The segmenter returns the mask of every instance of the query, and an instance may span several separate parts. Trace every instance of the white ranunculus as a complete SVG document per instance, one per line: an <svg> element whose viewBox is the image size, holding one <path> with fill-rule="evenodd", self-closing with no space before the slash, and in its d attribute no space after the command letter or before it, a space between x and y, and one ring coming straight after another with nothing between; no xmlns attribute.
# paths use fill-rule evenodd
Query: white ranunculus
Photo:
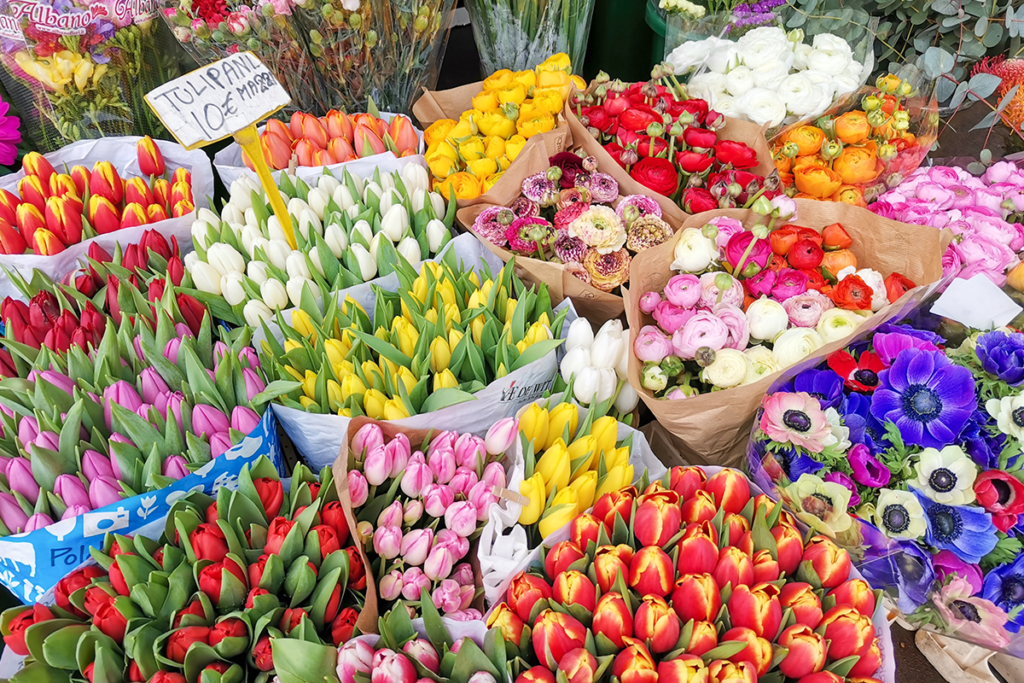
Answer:
<svg viewBox="0 0 1024 683"><path fill-rule="evenodd" d="M728 41L723 41L729 44L721 44L714 50L710 54L707 58L705 64L709 71L714 73L723 74L740 63L738 52L735 44Z"/></svg>
<svg viewBox="0 0 1024 683"><path fill-rule="evenodd" d="M790 114L800 117L804 117L822 113L831 103L830 92L813 82L801 73L796 73L788 76L783 80L778 89L778 94Z"/></svg>
<svg viewBox="0 0 1024 683"><path fill-rule="evenodd" d="M872 312L876 312L889 303L888 296L886 290L884 278L881 273L874 269L859 269L856 273L872 290L872 304L871 308Z"/></svg>
<svg viewBox="0 0 1024 683"><path fill-rule="evenodd" d="M779 86L790 72L792 61L791 53L787 58L780 61L776 60L759 64L752 68L751 76L753 81L758 87L770 90L777 90Z"/></svg>
<svg viewBox="0 0 1024 683"><path fill-rule="evenodd" d="M746 349L743 353L747 356L749 363L747 370L747 374L742 383L743 385L753 383L765 377L772 375L781 370L780 366L775 360L773 352L763 345L756 345Z"/></svg>
<svg viewBox="0 0 1024 683"><path fill-rule="evenodd" d="M711 99L715 96L726 92L726 82L724 73L710 72L705 72L692 77L687 87L691 95L705 99Z"/></svg>
<svg viewBox="0 0 1024 683"><path fill-rule="evenodd" d="M229 305L234 306L246 300L246 294L242 284L244 277L241 273L232 272L222 276L220 284L222 296Z"/></svg>
<svg viewBox="0 0 1024 683"><path fill-rule="evenodd" d="M750 362L744 353L735 349L726 348L715 351L715 358L713 362L702 370L702 379L716 387L724 389L739 385L747 375Z"/></svg>
<svg viewBox="0 0 1024 683"><path fill-rule="evenodd" d="M841 50L815 48L808 56L807 60L810 68L813 69L823 71L831 75L836 76L843 74L847 66L851 60L850 54Z"/></svg>
<svg viewBox="0 0 1024 683"><path fill-rule="evenodd" d="M709 103L715 111L725 116L736 117L741 114L736 105L736 99L728 95L720 95L715 98L713 104Z"/></svg>
<svg viewBox="0 0 1024 683"><path fill-rule="evenodd" d="M750 304L746 311L746 315L750 330L751 339L771 341L788 328L789 318L783 306L775 300L763 296Z"/></svg>
<svg viewBox="0 0 1024 683"><path fill-rule="evenodd" d="M824 312L815 328L827 344L846 337L853 333L866 317L856 312L839 308L833 308Z"/></svg>
<svg viewBox="0 0 1024 683"><path fill-rule="evenodd" d="M825 343L821 336L816 330L808 328L792 328L782 333L773 343L773 356L782 368L788 367L802 360L818 349Z"/></svg>
<svg viewBox="0 0 1024 683"><path fill-rule="evenodd" d="M254 327L259 327L262 321L271 321L273 318L273 311L260 300L253 300L246 302L243 311L243 315L247 324Z"/></svg>
<svg viewBox="0 0 1024 683"><path fill-rule="evenodd" d="M702 65L708 57L713 52L719 47L720 43L726 42L714 36L703 40L685 42L673 50L666 59L673 66L675 75L683 75Z"/></svg>
<svg viewBox="0 0 1024 683"><path fill-rule="evenodd" d="M829 33L823 33L813 36L812 45L814 49L835 51L845 54L852 59L852 48L846 40L836 35Z"/></svg>
<svg viewBox="0 0 1024 683"><path fill-rule="evenodd" d="M793 68L797 70L804 70L808 68L808 59L813 49L810 45L800 43L794 47L794 57Z"/></svg>
<svg viewBox="0 0 1024 683"><path fill-rule="evenodd" d="M760 65L778 62L792 61L792 47L781 28L774 27L759 27L742 36L736 43L736 49L740 61L753 69Z"/></svg>
<svg viewBox="0 0 1024 683"><path fill-rule="evenodd" d="M859 76L854 76L849 71L846 71L834 77L832 82L837 94L842 95L855 91L861 84L861 80Z"/></svg>
<svg viewBox="0 0 1024 683"><path fill-rule="evenodd" d="M751 121L762 125L767 123L771 126L776 126L782 123L787 114L786 106L775 92L762 88L753 88L736 100L737 109Z"/></svg>
<svg viewBox="0 0 1024 683"><path fill-rule="evenodd" d="M740 65L725 74L725 85L727 93L734 97L739 97L756 85L750 68L746 66Z"/></svg>
<svg viewBox="0 0 1024 683"><path fill-rule="evenodd" d="M680 233L673 251L673 262L670 266L672 270L677 270L687 273L698 273L706 269L720 254L715 240L705 237L699 228L686 228Z"/></svg>

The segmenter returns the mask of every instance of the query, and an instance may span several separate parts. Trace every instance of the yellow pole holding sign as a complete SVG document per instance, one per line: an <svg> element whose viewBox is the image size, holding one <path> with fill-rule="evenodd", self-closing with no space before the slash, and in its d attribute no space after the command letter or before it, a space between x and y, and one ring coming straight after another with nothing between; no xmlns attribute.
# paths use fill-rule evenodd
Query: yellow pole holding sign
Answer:
<svg viewBox="0 0 1024 683"><path fill-rule="evenodd" d="M233 138L242 148L252 162L255 170L286 236L288 243L293 250L297 248L293 227L283 198L274 180L270 169L266 162L255 123L254 123L233 134Z"/></svg>

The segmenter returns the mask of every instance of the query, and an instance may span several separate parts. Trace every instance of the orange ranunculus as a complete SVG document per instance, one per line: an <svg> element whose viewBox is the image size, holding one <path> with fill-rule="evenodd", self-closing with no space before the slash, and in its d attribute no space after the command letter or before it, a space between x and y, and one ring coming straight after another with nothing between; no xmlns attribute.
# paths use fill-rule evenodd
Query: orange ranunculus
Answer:
<svg viewBox="0 0 1024 683"><path fill-rule="evenodd" d="M849 310L871 310L873 291L858 275L848 275L836 285L832 292L831 296L837 307Z"/></svg>
<svg viewBox="0 0 1024 683"><path fill-rule="evenodd" d="M791 198L796 199L804 199L808 200L821 201L821 199L817 197L802 192L798 192Z"/></svg>
<svg viewBox="0 0 1024 683"><path fill-rule="evenodd" d="M792 173L783 173L779 172L779 179L783 187L791 187L794 182L794 177Z"/></svg>
<svg viewBox="0 0 1024 683"><path fill-rule="evenodd" d="M891 116L898 106L898 102L894 95L888 94L883 96L882 111L887 115Z"/></svg>
<svg viewBox="0 0 1024 683"><path fill-rule="evenodd" d="M829 251L825 252L821 265L830 273L835 276L844 268L851 266L855 269L857 268L857 259L853 252L847 249L840 249L835 251Z"/></svg>
<svg viewBox="0 0 1024 683"><path fill-rule="evenodd" d="M834 120L835 132L840 141L847 145L856 144L867 140L871 132L871 126L868 122L866 113L860 110L854 110L846 113Z"/></svg>
<svg viewBox="0 0 1024 683"><path fill-rule="evenodd" d="M890 302L895 302L904 294L915 287L915 283L898 272L894 272L885 278L886 294Z"/></svg>
<svg viewBox="0 0 1024 683"><path fill-rule="evenodd" d="M833 164L833 170L838 174L844 184L859 184L871 182L877 177L881 169L879 161L876 154L863 147L846 147Z"/></svg>
<svg viewBox="0 0 1024 683"><path fill-rule="evenodd" d="M825 166L811 166L794 171L795 183L798 190L811 195L819 199L832 196L839 188L843 182L838 173Z"/></svg>
<svg viewBox="0 0 1024 683"><path fill-rule="evenodd" d="M450 199L450 187L454 185L454 191L457 199L473 199L477 197L483 192L480 183L477 178L470 173L466 172L459 172L449 176L442 181L437 181L434 188L441 193L447 201Z"/></svg>
<svg viewBox="0 0 1024 683"><path fill-rule="evenodd" d="M820 157L818 154L813 155L798 157L793 161L790 172L795 173L800 170L812 166L827 166L828 162Z"/></svg>
<svg viewBox="0 0 1024 683"><path fill-rule="evenodd" d="M843 226L839 222L828 225L821 232L822 242L822 247L827 251L832 251L840 249L847 249L852 246L853 241Z"/></svg>
<svg viewBox="0 0 1024 683"><path fill-rule="evenodd" d="M773 154L773 160L776 168L780 173L788 173L792 167L794 161L782 154Z"/></svg>
<svg viewBox="0 0 1024 683"><path fill-rule="evenodd" d="M864 208L867 206L866 201L864 200L862 191L857 187L850 185L842 185L832 197L832 201L841 202Z"/></svg>
<svg viewBox="0 0 1024 683"><path fill-rule="evenodd" d="M799 150L798 156L804 156L817 154L820 150L822 144L825 140L826 136L822 130L814 126L805 125L797 128L790 132L787 137L787 141L796 144Z"/></svg>

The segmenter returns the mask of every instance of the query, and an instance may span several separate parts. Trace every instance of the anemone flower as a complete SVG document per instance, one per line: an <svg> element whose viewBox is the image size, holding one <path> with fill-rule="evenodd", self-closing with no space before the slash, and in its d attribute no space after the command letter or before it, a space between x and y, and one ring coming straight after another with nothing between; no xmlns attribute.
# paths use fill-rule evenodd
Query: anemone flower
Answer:
<svg viewBox="0 0 1024 683"><path fill-rule="evenodd" d="M911 489L925 512L927 525L926 540L928 544L936 548L950 550L966 562L977 564L986 555L994 549L998 541L997 531L989 514L977 508L947 505L935 502L922 492Z"/></svg>

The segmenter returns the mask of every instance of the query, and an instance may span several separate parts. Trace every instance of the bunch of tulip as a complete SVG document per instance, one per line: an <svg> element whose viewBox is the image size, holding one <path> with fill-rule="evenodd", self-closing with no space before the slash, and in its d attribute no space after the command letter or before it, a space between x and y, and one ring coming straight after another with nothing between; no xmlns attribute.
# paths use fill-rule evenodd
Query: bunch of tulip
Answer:
<svg viewBox="0 0 1024 683"><path fill-rule="evenodd" d="M194 210L190 172L183 168L176 169L169 180L164 178L166 167L158 146L147 135L136 144L138 163L144 175L123 180L109 161L96 162L91 170L77 164L65 173L58 173L44 156L34 152L24 155L22 167L25 176L18 182L17 195L0 188L0 254L33 253L43 255L56 254L73 245L97 235L186 215Z"/></svg>
<svg viewBox="0 0 1024 683"><path fill-rule="evenodd" d="M890 74L879 76L875 87L861 97L858 108L850 108L845 113L831 112L818 119L815 125L797 125L780 133L774 140L773 157L786 193L792 196L810 199L838 201L860 206L887 189L886 180L894 175L905 177L916 169L930 148L935 136L935 122L914 122L906 100L919 95L911 83Z"/></svg>
<svg viewBox="0 0 1024 683"><path fill-rule="evenodd" d="M578 515L590 508L596 497L632 484L634 480L634 469L630 462L632 435L618 442L618 421L607 413L611 405L611 399L592 402L581 423L579 409L571 400L570 392L565 392L560 403L549 408L536 402L520 411L519 420L520 445L525 466L519 493L524 497L518 523L539 541L548 537Z"/></svg>
<svg viewBox="0 0 1024 683"><path fill-rule="evenodd" d="M564 263L565 269L584 282L602 291L611 292L628 279L631 255L662 243L672 236L673 228L661 218L662 211L656 201L643 195L620 197L618 183L608 174L597 172L597 160L571 152L563 152L550 157L548 170L528 176L522 183L522 194L507 208L498 206L485 209L476 219L471 229L485 240L520 255Z"/></svg>
<svg viewBox="0 0 1024 683"><path fill-rule="evenodd" d="M75 570L56 585L54 606L18 606L3 613L0 623L5 642L15 653L28 656L25 671L36 671L54 680L71 676L80 681L155 681L159 682L268 680L275 673L286 674L305 659L328 660L332 668L336 657L334 646L350 639L364 599L366 573L358 548L347 544L350 531L328 467L321 472L319 481L300 464L286 495L273 465L263 457L242 469L237 490L219 489L214 498L194 491L173 505L159 539L107 535L103 551L91 550L97 564Z"/></svg>
<svg viewBox="0 0 1024 683"><path fill-rule="evenodd" d="M611 400L617 414L616 418L627 422L631 419L630 414L636 407L639 397L628 381L629 333L618 319L607 321L595 334L590 321L585 318L577 318L570 326L567 334L565 347L566 353L560 364L560 375L552 389L553 393L567 390L571 384L573 398L585 407L593 403Z"/></svg>
<svg viewBox="0 0 1024 683"><path fill-rule="evenodd" d="M291 324L280 326L286 340L281 345L270 334L263 344L264 369L273 383L271 392L285 406L309 412L355 417L365 415L375 419L396 420L474 399L473 393L486 387L490 382L546 356L562 343L559 337L568 308L554 314L546 285L528 290L514 274L514 260L493 277L485 265L479 274L458 263L451 250L438 262L423 262L419 275L407 267L396 270L400 283L397 293L374 288L376 299L372 318L353 299L326 301L323 315L317 307L304 305L292 313Z"/></svg>
<svg viewBox="0 0 1024 683"><path fill-rule="evenodd" d="M476 579L468 558L471 543L488 518L490 507L498 501L494 490L506 487L506 472L501 458L517 434L517 421L507 417L492 426L485 438L448 431L429 433L415 451L406 433L398 433L387 440L379 424L368 422L355 433L349 451L348 490L357 524L357 534L363 542L377 581L378 596L388 604L404 598L407 606L425 591L434 606L450 618L469 621L483 616L471 606L477 596Z"/></svg>
<svg viewBox="0 0 1024 683"><path fill-rule="evenodd" d="M720 216L711 219L704 227L683 229L675 243L673 269L683 271L670 279L662 292L647 292L641 297L639 307L656 324L644 326L634 342L634 352L643 365L641 385L661 398L682 399L714 388L723 389L756 382L802 360L823 345L849 335L867 317L900 297L915 284L896 272L886 277L869 268L858 269L851 238L839 223L826 226L822 231L788 224L774 230L775 220L795 218L795 202L782 195L770 201L759 199L752 210L770 220L746 231L739 220Z"/></svg>
<svg viewBox="0 0 1024 683"><path fill-rule="evenodd" d="M587 92L574 94L571 103L582 123L612 157L640 184L659 194L670 197L687 213L742 206L754 197L777 189L778 184L749 171L759 164L756 151L743 142L719 139L717 131L725 125L725 118L700 99L687 99L685 89L674 77L671 66L657 65L652 73L652 81L628 85L619 80L609 81L607 74L601 73Z"/></svg>
<svg viewBox="0 0 1024 683"><path fill-rule="evenodd" d="M230 199L219 215L203 209L191 227L195 252L184 259L197 297L210 305L221 320L258 326L286 307L300 305L304 294L321 303L333 292L392 273L402 259L415 266L423 259L437 254L450 241L455 203L447 205L438 193L428 191L426 169L411 163L400 172L382 173L377 169L369 180L345 171L340 181L326 169L312 190L304 181L282 173L279 181L295 231L293 248L259 185L245 176L232 182Z"/></svg>
<svg viewBox="0 0 1024 683"><path fill-rule="evenodd" d="M120 281L124 281L139 289L141 293L148 296L150 286L155 287L154 296L159 299L167 282L180 288L185 274L181 252L176 237L172 236L169 243L158 230L147 229L137 243L124 244L116 243L113 255L95 243L90 244L82 266L69 272L61 278L60 282L91 299L107 285L103 298L106 303L106 310L120 322L115 313ZM191 303L180 305L189 308L195 308ZM13 280L17 274L11 274Z"/></svg>
<svg viewBox="0 0 1024 683"><path fill-rule="evenodd" d="M504 69L495 72L482 81L482 91L472 98L473 108L462 113L459 120L443 119L436 121L425 130L426 160L433 177L433 185L448 197L452 189L458 199L472 199L488 191L518 155L529 138L553 130L572 84L581 89L586 85L578 76L572 76L572 67L566 53L552 55L533 70L514 72Z"/></svg>
<svg viewBox="0 0 1024 683"><path fill-rule="evenodd" d="M333 165L390 151L400 157L415 155L419 152L420 140L409 118L398 114L388 123L374 114L360 113L350 116L333 108L323 118L297 111L292 114L288 125L276 119L269 119L260 137L264 157L271 168L277 170L286 169L293 164L305 167ZM248 168L256 170L243 150L243 160Z"/></svg>
<svg viewBox="0 0 1024 683"><path fill-rule="evenodd" d="M158 301L155 326L143 316L123 316L120 326L108 321L98 341L86 351L74 344L64 355L44 347L37 351L12 344L11 352L30 368L26 381L7 379L0 386L6 410L1 416L0 467L7 485L0 490L0 535L32 531L147 491L165 487L225 452L254 430L266 405L253 400L266 388L257 357L249 345L249 333L237 334L232 341L221 329L222 341L215 341L210 316L204 316L197 335L186 325L173 323L174 294L169 287Z"/></svg>
<svg viewBox="0 0 1024 683"><path fill-rule="evenodd" d="M746 478L738 471L724 469L709 477L700 467L676 467L648 486L610 491L599 498L591 511L574 517L551 548L542 548L534 566L513 577L503 601L489 614L488 625L499 629L514 660L511 673L518 683L564 680L598 680L608 672L622 683L704 681L712 683L795 680L818 683L869 681L881 664L880 636L872 621L878 598L863 579L851 577L851 557L825 536L813 536L805 543L792 518L764 494L752 498Z"/></svg>

